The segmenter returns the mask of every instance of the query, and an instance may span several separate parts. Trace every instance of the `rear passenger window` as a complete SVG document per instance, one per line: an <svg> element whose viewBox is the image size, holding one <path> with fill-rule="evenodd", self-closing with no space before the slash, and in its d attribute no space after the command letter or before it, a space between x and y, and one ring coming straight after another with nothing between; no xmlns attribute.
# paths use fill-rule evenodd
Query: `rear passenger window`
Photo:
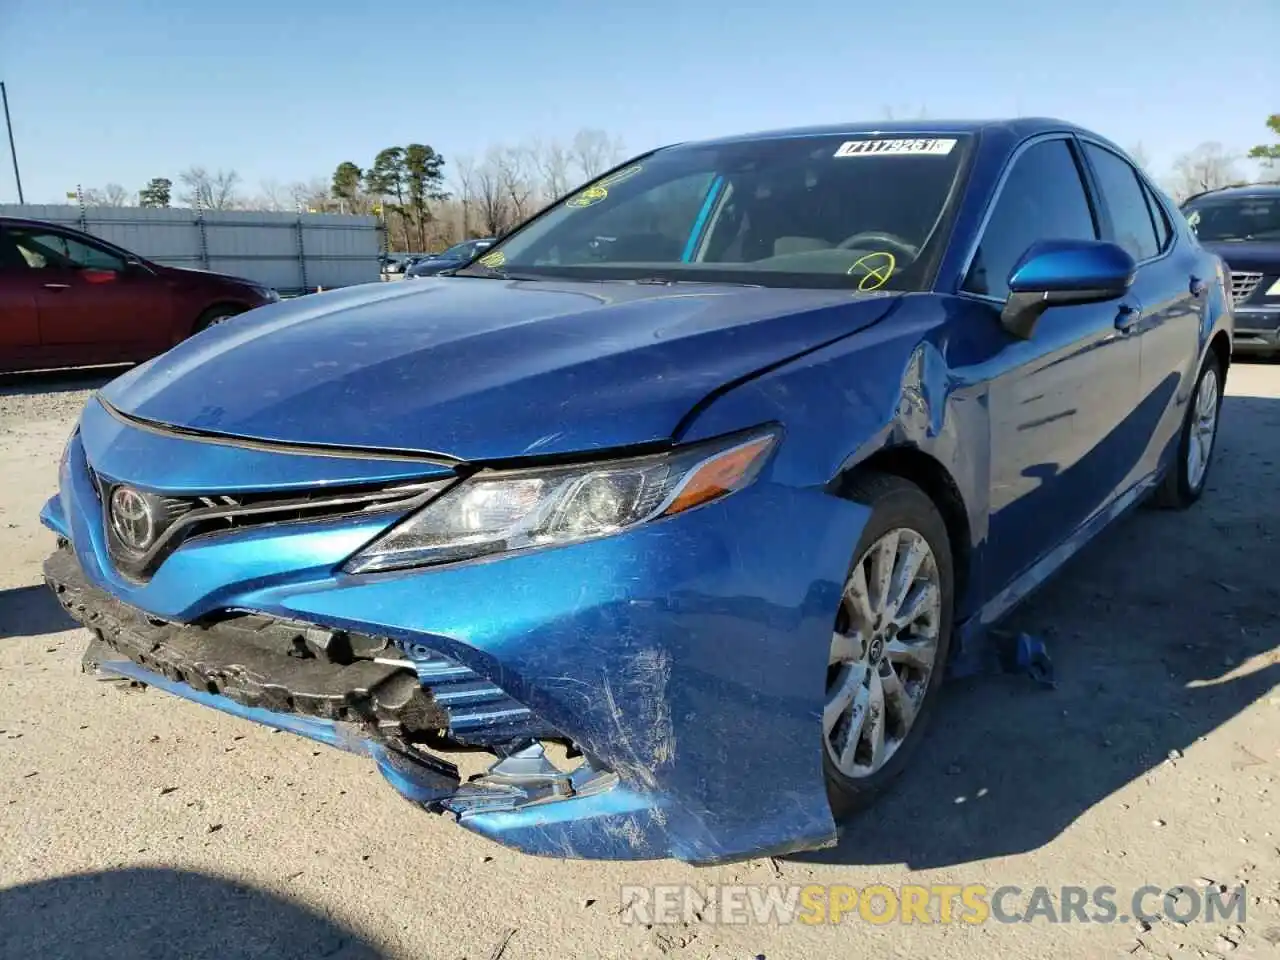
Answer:
<svg viewBox="0 0 1280 960"><path fill-rule="evenodd" d="M1172 228L1162 203L1158 199L1156 195L1149 185L1142 183L1143 188L1153 220L1156 232L1158 248L1161 252L1165 251L1168 247L1172 237Z"/></svg>
<svg viewBox="0 0 1280 960"><path fill-rule="evenodd" d="M1074 156L1066 140L1041 141L1028 149L1013 163L982 236L963 288L967 292L1004 299L1009 295L1008 280L1016 264L1032 243L1043 240L1072 239L1097 239L1097 234L1089 204Z"/></svg>
<svg viewBox="0 0 1280 960"><path fill-rule="evenodd" d="M1139 262L1155 256L1160 250L1151 211L1136 173L1129 163L1114 153L1091 144L1086 144L1084 149L1096 176L1102 199L1110 215L1116 243L1123 247Z"/></svg>

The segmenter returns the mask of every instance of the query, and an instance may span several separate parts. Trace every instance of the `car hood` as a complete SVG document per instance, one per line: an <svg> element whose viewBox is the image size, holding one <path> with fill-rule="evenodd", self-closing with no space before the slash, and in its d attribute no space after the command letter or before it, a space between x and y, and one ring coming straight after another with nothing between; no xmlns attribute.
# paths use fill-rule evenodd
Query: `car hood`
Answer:
<svg viewBox="0 0 1280 960"><path fill-rule="evenodd" d="M199 268L170 266L157 263L156 267L162 272L177 278L187 277L194 279L223 281L257 288L262 285L246 278Z"/></svg>
<svg viewBox="0 0 1280 960"><path fill-rule="evenodd" d="M1280 272L1280 241L1243 241L1241 242L1201 242L1203 247L1222 258L1234 272L1260 272L1267 273Z"/></svg>
<svg viewBox="0 0 1280 960"><path fill-rule="evenodd" d="M472 461L584 451L668 440L684 416L709 393L798 354L862 329L887 314L896 296L827 291L714 286L438 278L415 285L370 284L303 297L254 311L235 323L214 326L107 385L101 396L117 410L141 419L212 434L288 443L431 453Z"/></svg>

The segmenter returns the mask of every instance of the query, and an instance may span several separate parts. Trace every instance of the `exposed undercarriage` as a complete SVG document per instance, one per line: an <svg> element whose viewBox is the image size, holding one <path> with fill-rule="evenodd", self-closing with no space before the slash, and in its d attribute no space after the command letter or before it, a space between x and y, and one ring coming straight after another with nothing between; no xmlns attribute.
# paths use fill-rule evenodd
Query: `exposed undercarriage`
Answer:
<svg viewBox="0 0 1280 960"><path fill-rule="evenodd" d="M45 579L66 611L95 635L84 657L84 668L147 683L156 677L255 710L331 724L333 745L362 752L375 748L382 765L407 779L400 791L429 809L461 815L473 811L510 809L608 788L617 778L587 759L568 772L549 760L544 745L564 741L566 758L582 758L582 754L505 693L464 666L417 644L407 651L389 639L293 622L244 611L228 611L216 619L187 624L155 618L119 601L88 583L70 546L64 543L45 563ZM457 765L439 753L479 747L495 757L488 769L464 781Z"/></svg>

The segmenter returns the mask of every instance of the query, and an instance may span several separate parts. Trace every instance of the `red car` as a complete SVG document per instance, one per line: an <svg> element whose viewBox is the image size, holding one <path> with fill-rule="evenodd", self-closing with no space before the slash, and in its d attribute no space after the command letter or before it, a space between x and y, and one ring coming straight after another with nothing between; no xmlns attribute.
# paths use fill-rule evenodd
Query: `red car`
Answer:
<svg viewBox="0 0 1280 960"><path fill-rule="evenodd" d="M276 292L250 281L196 270L182 269L153 263L91 235L43 221L0 218L0 372L142 361L161 353L206 326L280 298Z"/></svg>

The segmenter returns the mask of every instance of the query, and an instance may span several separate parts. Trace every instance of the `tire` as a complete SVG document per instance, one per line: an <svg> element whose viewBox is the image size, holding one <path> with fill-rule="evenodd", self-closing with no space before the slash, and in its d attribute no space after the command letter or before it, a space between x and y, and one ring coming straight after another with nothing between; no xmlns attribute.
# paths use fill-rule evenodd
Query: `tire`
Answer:
<svg viewBox="0 0 1280 960"><path fill-rule="evenodd" d="M824 773L832 814L839 821L870 805L903 772L925 732L943 680L952 627L954 600L954 570L950 540L943 517L928 496L914 484L893 475L867 473L855 480L847 495L873 510L855 548L833 635L821 729ZM889 634L857 626L867 618L855 611L877 608L877 593L891 597L900 591L903 609L925 582L933 586L938 602L928 618L914 620L899 632ZM856 599L869 574L888 565L870 556L873 546L879 553L885 543L920 551L920 540L928 546L929 554L921 561L916 577L903 590L900 580L890 580L899 587L881 592L873 584L860 594L868 600L864 607ZM847 749L855 723L856 707L864 692L856 661L837 662L838 653L854 650L858 643L841 638L843 632L863 635L867 699L859 741L850 756ZM914 635L918 628L921 635L936 632L931 668L925 677L916 666L906 666L900 651L918 649ZM870 750L877 721L874 688L878 684L881 691L878 721L883 734L883 748L893 751L877 766ZM831 721L840 696L851 684L856 687L848 712ZM902 695L912 698L914 720L903 728ZM840 768L861 757L870 758L861 770L847 771ZM905 554L894 552L893 574L899 574ZM885 668L894 676L898 693L893 695Z"/></svg>
<svg viewBox="0 0 1280 960"><path fill-rule="evenodd" d="M192 333L198 333L212 326L220 323L243 312L239 307L224 305L209 308L198 317Z"/></svg>
<svg viewBox="0 0 1280 960"><path fill-rule="evenodd" d="M1175 462L1171 464L1157 490L1154 500L1157 506L1167 509L1186 509L1199 500L1205 488L1213 460L1222 405L1223 383L1221 364L1215 353L1211 350L1205 360L1196 382L1196 386L1188 403L1179 437ZM1194 444L1199 442L1202 450L1206 444L1205 429L1208 429L1203 468L1197 471L1192 462L1191 452ZM1202 401L1207 395L1208 390L1212 391L1214 402L1211 419L1206 421L1207 410L1202 409Z"/></svg>

